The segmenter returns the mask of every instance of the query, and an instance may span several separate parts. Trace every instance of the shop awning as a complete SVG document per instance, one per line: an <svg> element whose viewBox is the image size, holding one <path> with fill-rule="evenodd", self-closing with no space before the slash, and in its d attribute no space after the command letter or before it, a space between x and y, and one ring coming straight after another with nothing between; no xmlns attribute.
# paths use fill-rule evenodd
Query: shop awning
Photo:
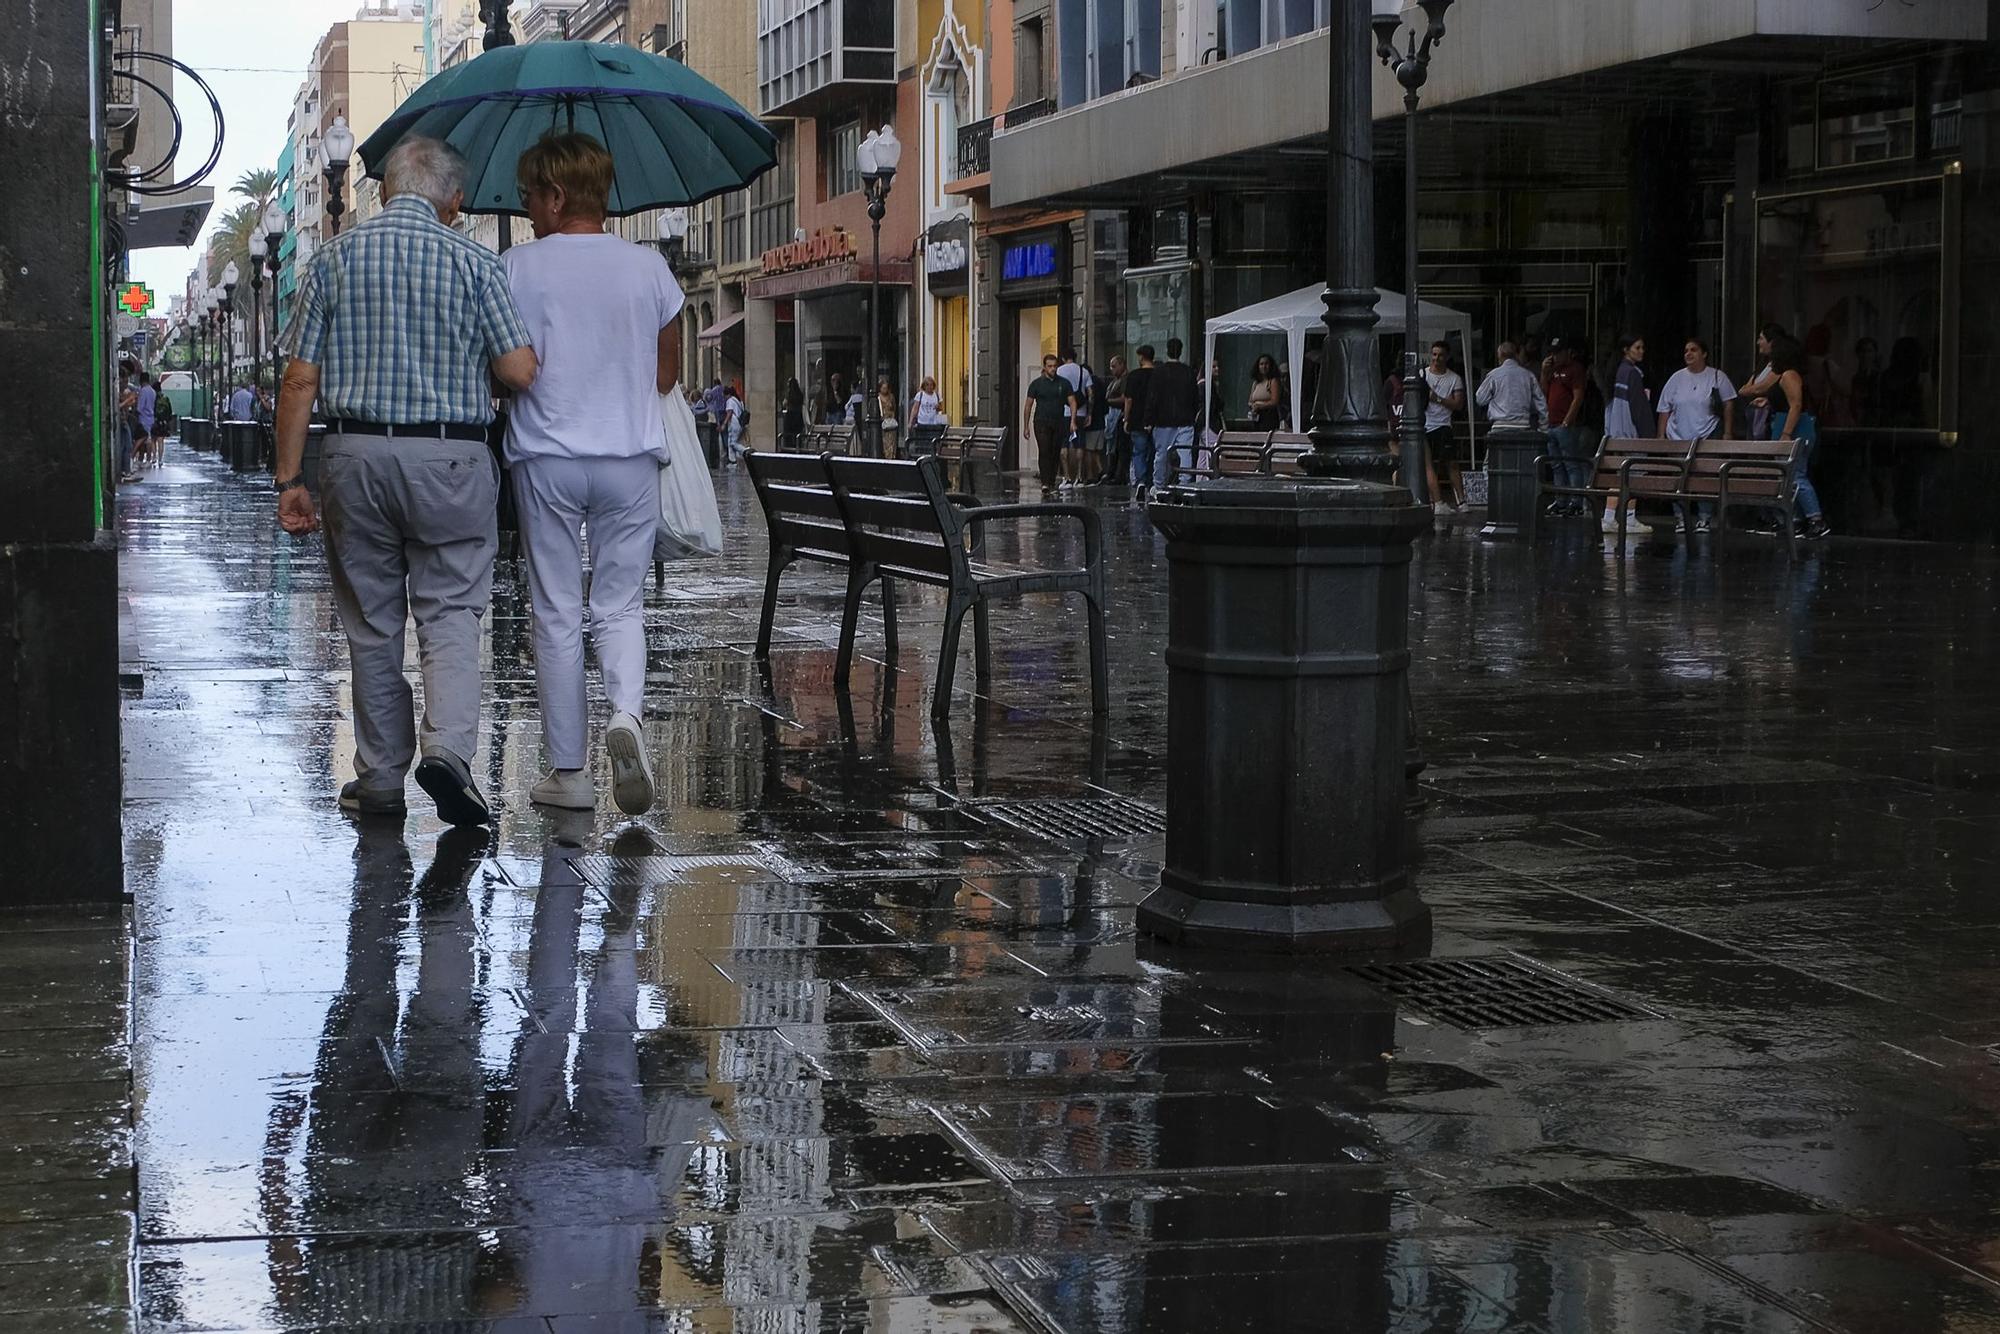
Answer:
<svg viewBox="0 0 2000 1334"><path fill-rule="evenodd" d="M163 197L140 197L138 217L125 223L125 243L128 250L182 247L194 244L213 205L213 189L208 187L198 187Z"/></svg>
<svg viewBox="0 0 2000 1334"><path fill-rule="evenodd" d="M701 343L720 342L725 336L738 329L745 317L745 312L739 311L720 320L699 332L697 341Z"/></svg>

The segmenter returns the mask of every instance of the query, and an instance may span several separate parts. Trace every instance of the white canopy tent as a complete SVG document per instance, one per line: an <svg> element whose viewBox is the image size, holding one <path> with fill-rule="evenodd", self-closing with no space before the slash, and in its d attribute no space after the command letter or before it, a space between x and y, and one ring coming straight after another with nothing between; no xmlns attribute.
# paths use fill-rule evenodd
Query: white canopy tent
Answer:
<svg viewBox="0 0 2000 1334"><path fill-rule="evenodd" d="M1281 334L1286 338L1291 376L1291 420L1295 425L1305 422L1301 398L1307 336L1325 333L1324 285L1313 285L1208 320L1203 368L1214 364L1216 339L1221 336ZM1466 314L1423 300L1419 314L1419 337L1432 339L1458 334L1462 350L1468 345L1471 322ZM1378 287L1376 334L1391 335L1404 333L1406 296Z"/></svg>

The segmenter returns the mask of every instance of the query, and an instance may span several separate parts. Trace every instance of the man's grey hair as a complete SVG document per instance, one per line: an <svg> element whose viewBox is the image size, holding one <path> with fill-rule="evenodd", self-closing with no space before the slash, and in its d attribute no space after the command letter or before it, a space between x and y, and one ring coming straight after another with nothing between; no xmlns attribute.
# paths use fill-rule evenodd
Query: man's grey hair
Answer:
<svg viewBox="0 0 2000 1334"><path fill-rule="evenodd" d="M1510 341L1501 343L1496 349L1496 360L1501 363L1515 360L1519 351L1517 345Z"/></svg>
<svg viewBox="0 0 2000 1334"><path fill-rule="evenodd" d="M414 136L403 139L390 153L384 165L384 195L387 199L411 193L428 200L442 213L464 189L468 172L467 160L459 151L444 141L432 138Z"/></svg>

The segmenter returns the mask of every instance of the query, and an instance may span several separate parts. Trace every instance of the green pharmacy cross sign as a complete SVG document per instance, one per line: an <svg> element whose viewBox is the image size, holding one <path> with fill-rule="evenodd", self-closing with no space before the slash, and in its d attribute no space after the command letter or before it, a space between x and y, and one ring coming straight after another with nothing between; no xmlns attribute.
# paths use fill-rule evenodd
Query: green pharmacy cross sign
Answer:
<svg viewBox="0 0 2000 1334"><path fill-rule="evenodd" d="M133 317L142 317L153 308L155 298L151 290L143 284L134 282L118 294L117 303Z"/></svg>

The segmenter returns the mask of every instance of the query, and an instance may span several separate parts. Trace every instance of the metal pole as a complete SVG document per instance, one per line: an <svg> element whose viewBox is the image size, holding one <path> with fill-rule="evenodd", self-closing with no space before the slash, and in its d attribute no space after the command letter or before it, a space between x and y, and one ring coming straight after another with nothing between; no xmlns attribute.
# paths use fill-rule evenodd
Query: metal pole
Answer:
<svg viewBox="0 0 2000 1334"><path fill-rule="evenodd" d="M876 385L878 370L879 303L881 287L879 276L881 218L871 209L872 255L867 342L867 372L864 399L869 425L870 453L880 458L882 449L880 406Z"/></svg>
<svg viewBox="0 0 2000 1334"><path fill-rule="evenodd" d="M1310 431L1315 453L1303 465L1316 476L1359 475L1386 481L1393 463L1380 406L1381 379L1375 331L1374 197L1371 86L1374 48L1368 7L1356 0L1331 5L1328 73L1329 129L1326 198L1326 339Z"/></svg>
<svg viewBox="0 0 2000 1334"><path fill-rule="evenodd" d="M262 391L263 341L260 261L253 260L253 297L251 305L251 338L253 354L253 391Z"/></svg>
<svg viewBox="0 0 2000 1334"><path fill-rule="evenodd" d="M1432 502L1423 465L1425 441L1424 419L1428 402L1420 355L1421 334L1419 280L1417 113L1419 100L1416 90L1406 91L1405 255L1406 293L1404 352L1404 405L1401 447L1401 469L1406 486L1418 504Z"/></svg>

